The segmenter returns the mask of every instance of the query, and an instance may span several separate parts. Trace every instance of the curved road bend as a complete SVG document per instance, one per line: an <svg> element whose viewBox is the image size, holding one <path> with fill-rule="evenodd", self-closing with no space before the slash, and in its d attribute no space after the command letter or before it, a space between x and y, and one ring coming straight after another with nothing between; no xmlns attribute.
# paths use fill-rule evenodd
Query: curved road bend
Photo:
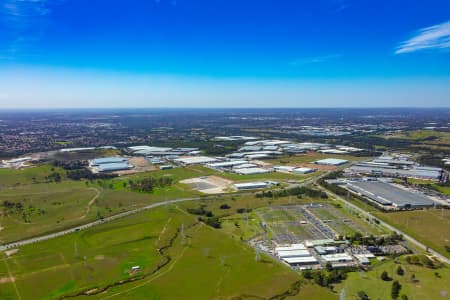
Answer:
<svg viewBox="0 0 450 300"><path fill-rule="evenodd" d="M419 248L424 250L436 257L443 262L450 265L450 259L442 255L436 251L430 248L404 232L385 222L374 216L368 212L357 206L349 202L343 198L322 187L318 185L319 188L328 194L359 212L368 217L377 219L381 225L390 230L402 234L405 239Z"/></svg>

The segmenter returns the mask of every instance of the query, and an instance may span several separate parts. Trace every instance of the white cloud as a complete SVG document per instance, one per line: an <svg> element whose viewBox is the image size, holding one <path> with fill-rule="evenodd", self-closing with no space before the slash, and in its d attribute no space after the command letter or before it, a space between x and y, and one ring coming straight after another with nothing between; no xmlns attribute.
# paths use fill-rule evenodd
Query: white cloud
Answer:
<svg viewBox="0 0 450 300"><path fill-rule="evenodd" d="M425 50L444 50L448 51L450 48L450 21L448 21L443 23L418 30L413 37L399 44L394 54L401 54L408 53Z"/></svg>
<svg viewBox="0 0 450 300"><path fill-rule="evenodd" d="M342 57L342 55L340 54L329 54L329 55L300 58L290 62L290 65L296 66L300 66L310 64L320 63L335 59Z"/></svg>

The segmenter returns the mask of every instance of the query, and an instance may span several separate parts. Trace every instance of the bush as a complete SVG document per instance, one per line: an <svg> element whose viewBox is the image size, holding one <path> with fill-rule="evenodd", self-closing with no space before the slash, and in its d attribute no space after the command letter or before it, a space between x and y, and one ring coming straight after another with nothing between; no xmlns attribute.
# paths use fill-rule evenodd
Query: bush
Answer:
<svg viewBox="0 0 450 300"><path fill-rule="evenodd" d="M401 285L398 281L394 281L392 285L391 292L391 296L393 299L397 299L399 296L400 291L401 289Z"/></svg>
<svg viewBox="0 0 450 300"><path fill-rule="evenodd" d="M390 281L391 279L388 274L387 271L383 271L380 277L383 281Z"/></svg>
<svg viewBox="0 0 450 300"><path fill-rule="evenodd" d="M402 276L404 275L404 271L402 267L400 266L399 265L396 271L397 275Z"/></svg>
<svg viewBox="0 0 450 300"><path fill-rule="evenodd" d="M368 300L370 299L368 295L363 291L359 291L357 294L360 300Z"/></svg>
<svg viewBox="0 0 450 300"><path fill-rule="evenodd" d="M220 207L220 209L229 209L232 207L227 204L222 204Z"/></svg>

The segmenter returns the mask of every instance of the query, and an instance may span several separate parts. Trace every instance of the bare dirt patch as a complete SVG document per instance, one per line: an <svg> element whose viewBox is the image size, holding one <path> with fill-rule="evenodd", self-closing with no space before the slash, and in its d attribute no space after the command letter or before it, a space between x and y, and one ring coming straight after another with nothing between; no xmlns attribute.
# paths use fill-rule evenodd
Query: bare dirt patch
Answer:
<svg viewBox="0 0 450 300"><path fill-rule="evenodd" d="M0 277L0 284L12 283L15 282L15 277L7 276L9 277Z"/></svg>
<svg viewBox="0 0 450 300"><path fill-rule="evenodd" d="M194 189L206 194L212 194L225 193L231 189L231 185L233 181L217 176L206 176L195 178L186 179L179 182L190 185Z"/></svg>
<svg viewBox="0 0 450 300"><path fill-rule="evenodd" d="M118 171L114 172L114 174L123 175L127 175L136 173L152 171L157 170L157 168L150 163L146 158L142 157L132 157L128 159L130 164L134 165L134 168L127 170Z"/></svg>
<svg viewBox="0 0 450 300"><path fill-rule="evenodd" d="M9 257L15 254L20 250L18 249L13 249L5 251L6 256Z"/></svg>
<svg viewBox="0 0 450 300"><path fill-rule="evenodd" d="M98 261L106 259L105 258L105 256L103 255L97 255L96 257L95 255L95 260L99 260Z"/></svg>

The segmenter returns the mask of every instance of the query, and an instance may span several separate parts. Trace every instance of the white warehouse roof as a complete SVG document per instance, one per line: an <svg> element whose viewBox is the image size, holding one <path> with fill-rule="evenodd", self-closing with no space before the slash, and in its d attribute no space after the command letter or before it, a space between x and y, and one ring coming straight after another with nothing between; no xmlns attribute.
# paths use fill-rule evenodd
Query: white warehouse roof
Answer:
<svg viewBox="0 0 450 300"><path fill-rule="evenodd" d="M277 254L280 258L295 257L304 257L311 256L310 252L307 250L293 250L291 251L278 251Z"/></svg>
<svg viewBox="0 0 450 300"><path fill-rule="evenodd" d="M324 159L313 162L316 164L331 165L336 166L344 164L348 162L348 160L339 159L333 158L326 158L328 159Z"/></svg>
<svg viewBox="0 0 450 300"><path fill-rule="evenodd" d="M201 156L184 156L186 157L181 157L174 160L175 161L186 165L197 164L204 164L214 162L218 160L216 159L211 157Z"/></svg>
<svg viewBox="0 0 450 300"><path fill-rule="evenodd" d="M283 258L283 261L287 262L289 264L313 264L318 263L317 259L315 257L311 256L306 256L308 257L289 257Z"/></svg>

